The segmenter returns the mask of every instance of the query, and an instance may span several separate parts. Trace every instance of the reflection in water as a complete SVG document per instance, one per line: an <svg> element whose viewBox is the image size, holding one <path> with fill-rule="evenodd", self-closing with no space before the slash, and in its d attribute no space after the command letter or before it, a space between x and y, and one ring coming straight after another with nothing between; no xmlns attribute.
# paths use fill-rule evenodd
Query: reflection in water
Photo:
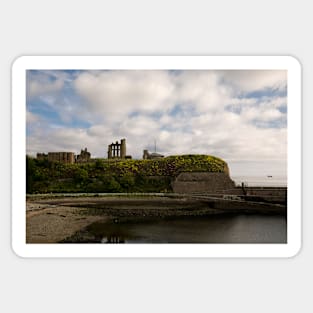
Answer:
<svg viewBox="0 0 313 313"><path fill-rule="evenodd" d="M117 235L109 235L108 237L104 237L101 239L101 243L125 243L125 239Z"/></svg>
<svg viewBox="0 0 313 313"><path fill-rule="evenodd" d="M92 237L96 242L107 243L287 243L287 222L285 216L251 215L220 215L218 216L197 217L145 220L139 221L137 220L118 223L110 222L103 223L99 222L94 223L88 226L84 233L88 238Z"/></svg>

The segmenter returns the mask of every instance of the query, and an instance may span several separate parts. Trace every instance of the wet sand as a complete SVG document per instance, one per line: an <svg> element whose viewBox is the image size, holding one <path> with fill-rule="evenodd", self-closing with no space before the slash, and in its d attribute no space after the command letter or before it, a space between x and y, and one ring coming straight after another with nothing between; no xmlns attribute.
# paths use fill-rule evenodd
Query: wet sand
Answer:
<svg viewBox="0 0 313 313"><path fill-rule="evenodd" d="M215 210L209 208L205 205L200 205L199 201L182 199L174 199L154 197L145 198L141 197L137 198L107 197L102 198L92 197L79 197L61 198L31 199L26 202L26 243L56 243L70 236L89 225L97 221L105 222L107 220L112 218L143 217L157 217L189 215L200 215L213 213Z"/></svg>
<svg viewBox="0 0 313 313"><path fill-rule="evenodd" d="M71 236L80 230L95 222L105 222L111 219L118 219L124 222L129 220L156 219L171 217L194 216L206 216L214 214L235 213L243 213L247 211L242 203L233 203L234 208L229 209L231 202L224 202L218 207L215 203L210 203L206 200L186 198L182 197L165 197L151 196L147 197L139 196L108 196L102 197L98 196L58 197L53 197L45 196L28 198L26 202L26 243L54 243L59 242ZM265 211L262 206L258 210Z"/></svg>

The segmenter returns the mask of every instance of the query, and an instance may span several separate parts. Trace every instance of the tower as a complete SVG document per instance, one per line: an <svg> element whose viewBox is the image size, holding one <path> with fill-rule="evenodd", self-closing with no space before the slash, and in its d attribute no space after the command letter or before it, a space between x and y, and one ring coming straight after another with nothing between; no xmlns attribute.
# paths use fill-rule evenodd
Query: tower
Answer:
<svg viewBox="0 0 313 313"><path fill-rule="evenodd" d="M121 143L117 143L119 142L117 140L116 143L111 143L113 144L108 145L108 159L116 158L125 159L126 157L126 139L121 139Z"/></svg>
<svg viewBox="0 0 313 313"><path fill-rule="evenodd" d="M121 139L120 152L120 158L124 159L126 156L126 139Z"/></svg>

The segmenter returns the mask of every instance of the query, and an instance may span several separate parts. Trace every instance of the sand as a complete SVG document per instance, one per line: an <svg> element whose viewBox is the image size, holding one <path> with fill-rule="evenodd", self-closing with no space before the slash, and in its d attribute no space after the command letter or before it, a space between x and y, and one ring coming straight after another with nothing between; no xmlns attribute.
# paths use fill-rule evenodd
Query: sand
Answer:
<svg viewBox="0 0 313 313"><path fill-rule="evenodd" d="M286 214L286 206L271 204L219 199L211 199L207 198L203 199L187 197L130 196L54 196L45 195L43 196L28 197L26 204L26 243L54 243L59 242L73 235L77 232L82 230L89 225L98 221L106 221L117 219L121 222L134 221L150 218L155 219L171 217L188 216L204 216L214 214L249 214L253 213L264 214Z"/></svg>
<svg viewBox="0 0 313 313"><path fill-rule="evenodd" d="M81 229L96 221L105 220L105 216L89 215L85 215L83 208L70 207L45 205L42 203L32 203L27 201L26 224L26 243L56 243L72 235Z"/></svg>
<svg viewBox="0 0 313 313"><path fill-rule="evenodd" d="M70 237L78 231L97 221L105 221L113 217L123 218L132 217L130 218L155 217L160 218L168 216L195 215L209 214L215 211L207 207L207 205L201 206L198 201L182 199L177 199L153 197L146 198L140 197L125 198L121 197L63 197L55 198L43 198L27 200L26 205L26 243L55 243Z"/></svg>

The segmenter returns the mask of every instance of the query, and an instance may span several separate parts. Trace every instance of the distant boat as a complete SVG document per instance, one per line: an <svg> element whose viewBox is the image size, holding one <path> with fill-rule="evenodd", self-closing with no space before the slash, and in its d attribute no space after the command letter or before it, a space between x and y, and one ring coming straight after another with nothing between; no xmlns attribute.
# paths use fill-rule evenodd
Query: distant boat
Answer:
<svg viewBox="0 0 313 313"><path fill-rule="evenodd" d="M268 178L272 178L272 175L267 175Z"/></svg>

